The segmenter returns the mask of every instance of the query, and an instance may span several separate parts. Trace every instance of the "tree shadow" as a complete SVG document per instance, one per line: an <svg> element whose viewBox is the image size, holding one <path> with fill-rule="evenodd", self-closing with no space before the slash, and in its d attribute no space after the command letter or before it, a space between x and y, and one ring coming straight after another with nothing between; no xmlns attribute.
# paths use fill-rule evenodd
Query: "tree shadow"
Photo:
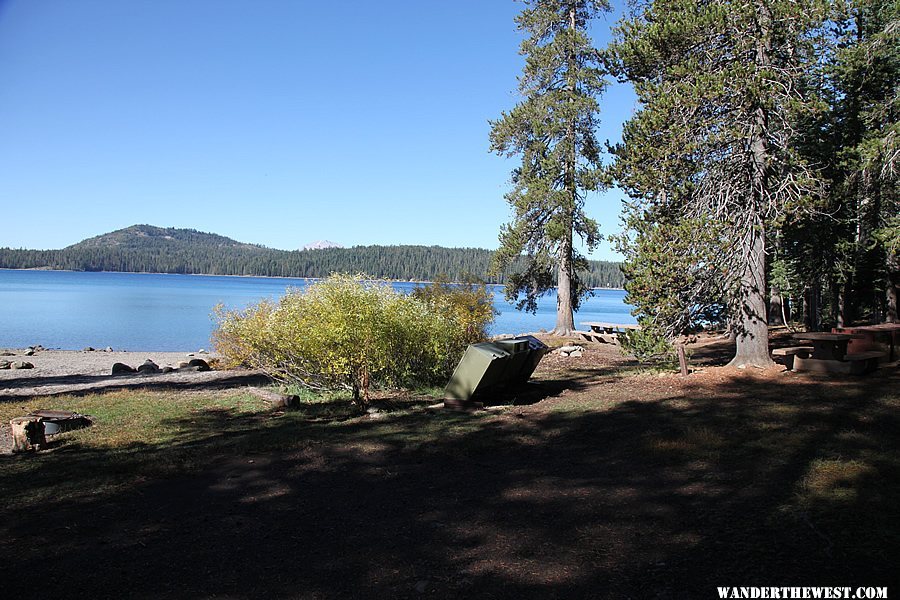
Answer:
<svg viewBox="0 0 900 600"><path fill-rule="evenodd" d="M40 573L42 584L62 597L139 595L145 597L422 597L568 598L577 597L646 598L715 597L715 585L889 585L899 584L894 559L900 552L900 457L894 443L900 433L898 375L881 373L863 385L793 378L763 384L737 375L712 388L689 383L682 389L646 392L591 411L513 409L507 414L464 414L417 410L341 422L309 423L301 412L240 417L209 409L176 423L184 435L176 442L106 452L73 447L40 458L31 487L60 489L59 495L41 505L0 510L0 561L6 593L17 596L34 582L13 574ZM65 477L114 478L118 473L137 480L130 489L68 498ZM6 489L16 472L1 471L0 489ZM587 378L567 389L590 394ZM545 394L561 383L540 383Z"/></svg>

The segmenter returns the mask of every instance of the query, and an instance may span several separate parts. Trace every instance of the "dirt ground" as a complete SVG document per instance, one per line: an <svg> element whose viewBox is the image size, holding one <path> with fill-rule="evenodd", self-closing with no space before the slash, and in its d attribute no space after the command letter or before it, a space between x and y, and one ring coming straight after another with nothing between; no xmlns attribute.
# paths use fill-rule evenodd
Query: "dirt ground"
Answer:
<svg viewBox="0 0 900 600"><path fill-rule="evenodd" d="M899 590L900 463L895 441L900 438L900 370L894 365L866 377L838 379L785 372L782 367L740 371L722 367L730 351L725 341L709 338L694 350L691 376L641 371L612 346L589 343L582 359L547 355L527 389L497 402L514 403L509 409L467 415L423 410L387 420L362 418L326 426L307 442L302 429L289 450L253 452L244 448L204 460L188 473L150 478L126 492L72 500L61 496L38 511L0 508L0 577L6 598L42 590L52 597L133 598L715 598L715 586L888 586ZM59 450L76 478L80 468L98 468L104 457L75 455ZM184 424L186 433L215 430L224 416L209 413ZM228 434L251 442L258 431L250 425ZM441 433L422 442L417 433L436 426Z"/></svg>

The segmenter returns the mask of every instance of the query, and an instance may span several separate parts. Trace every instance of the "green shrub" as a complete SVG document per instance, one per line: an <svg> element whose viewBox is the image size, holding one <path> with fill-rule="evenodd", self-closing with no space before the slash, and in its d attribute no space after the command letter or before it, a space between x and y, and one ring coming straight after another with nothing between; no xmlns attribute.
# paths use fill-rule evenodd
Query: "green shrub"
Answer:
<svg viewBox="0 0 900 600"><path fill-rule="evenodd" d="M670 340L658 329L643 322L642 329L628 331L620 338L623 349L630 353L642 362L668 365L677 362L676 350Z"/></svg>
<svg viewBox="0 0 900 600"><path fill-rule="evenodd" d="M387 283L372 281L364 276L334 275L303 290L292 289L275 304L263 301L242 311L217 310L218 326L214 335L216 349L229 361L260 369L279 380L318 390L346 389L352 391L355 403L366 405L371 385L398 386L432 385L446 379L470 340L484 333L488 322L478 323L474 313L465 311L456 292L440 292L406 295L396 292ZM449 310L459 304L459 310Z"/></svg>

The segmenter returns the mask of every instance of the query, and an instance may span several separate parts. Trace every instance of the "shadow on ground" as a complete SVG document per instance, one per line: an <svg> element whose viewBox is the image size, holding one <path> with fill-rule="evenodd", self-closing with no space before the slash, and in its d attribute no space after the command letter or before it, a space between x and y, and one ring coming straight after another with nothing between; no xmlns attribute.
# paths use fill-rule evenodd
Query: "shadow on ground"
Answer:
<svg viewBox="0 0 900 600"><path fill-rule="evenodd" d="M263 385L271 383L271 379L260 372L233 370L180 373L170 373L143 375L70 375L31 377L24 377L0 380L0 402L13 402L38 396L81 395L140 389L175 391L196 390L226 389L244 385Z"/></svg>
<svg viewBox="0 0 900 600"><path fill-rule="evenodd" d="M130 490L67 499L64 494L40 507L0 509L0 561L6 597L19 597L38 586L57 597L224 598L436 597L529 598L712 598L722 585L898 586L896 559L900 554L900 400L896 392L900 378L895 371L843 384L793 378L764 384L738 375L714 387L678 385L643 391L640 382L608 386L548 380L531 392L551 400L498 415L471 415L422 410L336 423L308 423L302 413L236 419L226 411L208 411L182 423L185 443L125 449L116 453L93 452L70 445L44 457L33 487L64 486L65 478L133 476L150 469ZM0 461L0 489L7 489L11 476ZM173 465L170 473L158 473L160 463Z"/></svg>

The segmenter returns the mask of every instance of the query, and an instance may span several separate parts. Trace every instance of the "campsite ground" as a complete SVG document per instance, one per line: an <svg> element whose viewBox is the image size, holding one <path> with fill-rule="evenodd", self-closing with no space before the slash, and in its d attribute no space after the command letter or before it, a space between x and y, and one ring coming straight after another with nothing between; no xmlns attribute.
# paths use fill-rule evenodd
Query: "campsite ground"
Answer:
<svg viewBox="0 0 900 600"><path fill-rule="evenodd" d="M62 435L51 450L28 456L0 456L0 569L5 597L19 597L28 590L52 590L52 597L267 597L714 598L717 586L886 586L897 592L900 545L900 371L894 366L860 378L835 379L784 372L782 368L741 371L715 366L727 362L727 343L713 338L702 341L691 362L700 367L688 377L642 369L607 345L589 345L582 359L547 356L529 387L486 412L456 413L429 408L430 396L384 394L373 415L351 416L341 401L303 403L296 411L272 411L242 390L123 390L101 395L18 398L0 402L0 422L34 408L71 409L96 416L95 427Z"/></svg>

